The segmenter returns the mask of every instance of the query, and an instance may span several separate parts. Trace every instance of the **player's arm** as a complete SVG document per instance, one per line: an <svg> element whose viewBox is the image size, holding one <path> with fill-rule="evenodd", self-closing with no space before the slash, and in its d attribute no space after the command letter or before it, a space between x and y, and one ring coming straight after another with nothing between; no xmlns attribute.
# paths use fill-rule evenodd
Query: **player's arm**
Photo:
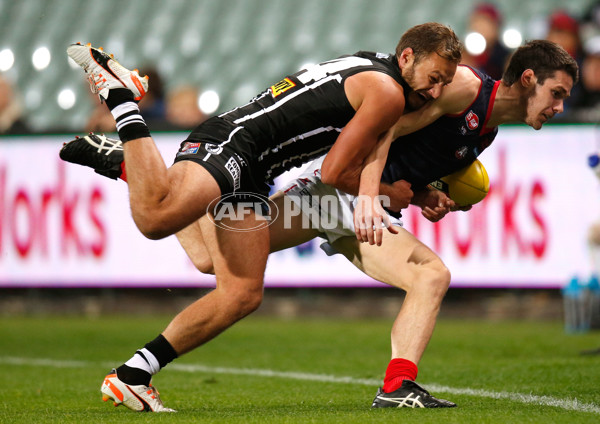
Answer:
<svg viewBox="0 0 600 424"><path fill-rule="evenodd" d="M386 135L377 145L367 158L360 179L360 194L372 195L378 191L383 194L384 187L379 186L379 181L387 159L387 155L392 141L398 137L418 130L432 123L440 117L446 114L458 114L465 110L475 100L482 81L467 67L459 67L452 83L447 85L436 100L430 102L423 107L413 112L403 114ZM409 205L401 205L402 209Z"/></svg>
<svg viewBox="0 0 600 424"><path fill-rule="evenodd" d="M442 191L430 187L426 187L415 192L415 193L410 203L421 208L421 215L432 222L436 222L442 219L450 212L465 211L469 211L472 207L471 205L465 206L459 206Z"/></svg>
<svg viewBox="0 0 600 424"><path fill-rule="evenodd" d="M419 130L429 125L448 112L446 112L447 106L438 99L415 111L409 112L402 116L392 128L393 134L393 138L395 139L401 136L406 135Z"/></svg>
<svg viewBox="0 0 600 424"><path fill-rule="evenodd" d="M482 81L467 67L459 67L453 81L445 87L437 99L428 103L423 107L415 111L401 115L390 131L376 146L365 161L365 165L361 177L360 193L368 194L377 191L380 176L384 167L391 142L398 137L418 130L432 123L445 114L457 114L462 112L475 100Z"/></svg>
<svg viewBox="0 0 600 424"><path fill-rule="evenodd" d="M427 219L432 222L436 222L442 219L450 212L451 212L456 205L444 192L430 187L426 187L415 192L411 203L421 208L421 214Z"/></svg>
<svg viewBox="0 0 600 424"><path fill-rule="evenodd" d="M403 114L393 128L394 139L401 136L417 131L429 125L442 116L448 114L459 114L472 104L478 93L481 84L481 80L475 76L469 68L465 67L459 66L452 82L444 87L439 97L417 110Z"/></svg>
<svg viewBox="0 0 600 424"><path fill-rule="evenodd" d="M396 234L397 230L391 225L389 218L380 201L385 201L385 206L390 207L390 191L388 186L380 183L382 174L393 137L392 131L388 131L380 139L365 161L360 177L359 192L353 215L355 231L358 241L381 245L383 234L382 226L386 227L391 233ZM406 207L411 198L408 198L407 203L400 208Z"/></svg>
<svg viewBox="0 0 600 424"><path fill-rule="evenodd" d="M368 155L364 162L363 168L360 175L359 190L359 195L365 195L374 197L381 193L381 178L387 159L390 146L393 140L393 134L391 130L388 130L379 140L372 151Z"/></svg>
<svg viewBox="0 0 600 424"><path fill-rule="evenodd" d="M367 157L401 115L404 109L404 97L402 88L389 76L379 72L364 72L352 76L345 81L345 90L349 101L356 111L355 115L347 124L341 132L336 141L324 160L321 172L322 181L350 194L357 195L359 191L361 173Z"/></svg>

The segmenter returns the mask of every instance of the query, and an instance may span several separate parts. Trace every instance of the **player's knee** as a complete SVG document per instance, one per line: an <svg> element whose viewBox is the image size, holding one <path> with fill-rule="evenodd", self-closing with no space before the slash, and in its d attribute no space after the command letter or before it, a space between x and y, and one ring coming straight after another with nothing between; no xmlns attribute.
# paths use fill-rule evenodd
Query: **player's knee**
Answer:
<svg viewBox="0 0 600 424"><path fill-rule="evenodd" d="M451 273L449 269L444 265L442 265L442 266L438 272L437 279L439 288L442 293L442 297L446 293L449 287L451 280Z"/></svg>
<svg viewBox="0 0 600 424"><path fill-rule="evenodd" d="M201 273L208 274L215 274L214 270L213 263L209 255L207 254L205 255L197 255L192 258L191 259L194 265Z"/></svg>
<svg viewBox="0 0 600 424"><path fill-rule="evenodd" d="M437 298L442 299L445 295L449 287L451 279L451 274L448 268L443 264L441 263L436 266L431 274L428 282L429 288L431 291L431 295Z"/></svg>
<svg viewBox="0 0 600 424"><path fill-rule="evenodd" d="M153 240L158 240L173 234L172 229L165 220L160 218L159 214L148 211L133 210L132 215L135 223L139 231L147 238Z"/></svg>
<svg viewBox="0 0 600 424"><path fill-rule="evenodd" d="M137 225L140 232L147 238L151 240L159 240L165 238L173 233L165 231L160 228L146 225Z"/></svg>
<svg viewBox="0 0 600 424"><path fill-rule="evenodd" d="M250 314L259 308L262 302L263 298L263 289L246 289L244 290L236 290L235 294L230 298L233 304L233 308L240 314L240 318Z"/></svg>
<svg viewBox="0 0 600 424"><path fill-rule="evenodd" d="M436 299L441 301L447 292L451 279L451 275L449 270L441 261L430 264L426 271L422 272L417 282L413 286L413 290L416 290L420 292L430 300Z"/></svg>

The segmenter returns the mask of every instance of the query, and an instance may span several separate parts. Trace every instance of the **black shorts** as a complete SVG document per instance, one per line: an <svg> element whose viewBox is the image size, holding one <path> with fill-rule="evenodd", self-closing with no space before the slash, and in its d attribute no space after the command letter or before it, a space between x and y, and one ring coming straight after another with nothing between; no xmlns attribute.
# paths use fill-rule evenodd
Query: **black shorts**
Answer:
<svg viewBox="0 0 600 424"><path fill-rule="evenodd" d="M213 117L204 122L194 129L187 139L181 143L179 151L176 155L175 162L183 160L191 160L204 167L216 180L221 190L221 195L240 192L247 192L268 196L270 188L266 182L257 164L255 143L251 135L242 127L218 117Z"/></svg>

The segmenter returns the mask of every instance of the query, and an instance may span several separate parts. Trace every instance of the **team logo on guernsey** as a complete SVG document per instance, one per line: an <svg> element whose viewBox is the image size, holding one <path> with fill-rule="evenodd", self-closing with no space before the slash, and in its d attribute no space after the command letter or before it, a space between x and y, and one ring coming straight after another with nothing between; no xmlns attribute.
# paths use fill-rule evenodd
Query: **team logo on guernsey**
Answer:
<svg viewBox="0 0 600 424"><path fill-rule="evenodd" d="M470 110L466 116L465 118L467 125L470 130L474 130L478 127L479 123L479 119L477 115L471 110Z"/></svg>
<svg viewBox="0 0 600 424"><path fill-rule="evenodd" d="M215 144L209 143L205 143L204 147L207 152L212 154L216 155L220 154L223 150L224 149L220 146Z"/></svg>
<svg viewBox="0 0 600 424"><path fill-rule="evenodd" d="M284 78L283 80L271 86L270 88L272 95L274 98L278 96L292 88L296 86L296 84L288 78Z"/></svg>
<svg viewBox="0 0 600 424"><path fill-rule="evenodd" d="M183 146L177 154L177 156L190 154L194 154L198 152L200 145L200 143L185 142Z"/></svg>

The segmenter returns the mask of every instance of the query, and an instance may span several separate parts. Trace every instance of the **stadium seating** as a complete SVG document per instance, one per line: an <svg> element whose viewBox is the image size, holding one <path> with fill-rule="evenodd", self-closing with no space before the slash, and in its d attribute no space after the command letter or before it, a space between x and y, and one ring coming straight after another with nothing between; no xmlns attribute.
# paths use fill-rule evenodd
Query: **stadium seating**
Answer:
<svg viewBox="0 0 600 424"><path fill-rule="evenodd" d="M418 2L403 0L305 0L301 2L286 0L104 0L97 2L82 0L0 0L0 50L11 48L15 57L14 66L5 73L22 94L29 122L36 131L80 131L93 105L80 71L69 65L65 51L68 44L77 40L103 46L126 66L137 67L154 64L164 76L168 88L186 82L217 91L221 98L220 111L243 103L285 74L297 70L304 64L360 50L392 51L401 33L414 24L430 21L438 21L449 24L462 36L470 10L475 2L470 0ZM555 8L563 7L580 16L594 0L541 0L533 3L516 0L503 0L497 2L505 18L505 25L521 30L526 38L543 37L546 16ZM45 45L51 53L51 63L43 70L33 69L31 58L34 49ZM62 110L57 104L58 92L70 88L76 95L75 105L70 110Z"/></svg>

